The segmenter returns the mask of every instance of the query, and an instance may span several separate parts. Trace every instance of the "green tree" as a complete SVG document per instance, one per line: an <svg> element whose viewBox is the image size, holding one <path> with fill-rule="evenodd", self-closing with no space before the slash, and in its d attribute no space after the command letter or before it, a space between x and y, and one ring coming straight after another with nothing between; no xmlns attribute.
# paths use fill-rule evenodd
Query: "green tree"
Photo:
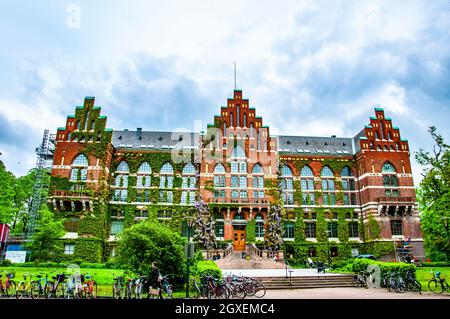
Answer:
<svg viewBox="0 0 450 319"><path fill-rule="evenodd" d="M6 170L5 166L1 160L0 163L0 223L10 223L13 215L14 209L14 194L15 176L10 172Z"/></svg>
<svg viewBox="0 0 450 319"><path fill-rule="evenodd" d="M27 175L19 177L15 179L14 190L13 204L13 208L10 222L11 224L11 232L15 233L18 232L24 232L26 225L28 217L28 211L30 199L31 197L36 174L34 170L30 170Z"/></svg>
<svg viewBox="0 0 450 319"><path fill-rule="evenodd" d="M156 261L162 274L172 274L174 279L174 284L178 285L183 282L184 274L184 249L185 239L181 235L164 225L149 219L137 224L136 224L120 233L118 243L117 260L124 268L136 273L147 275L151 272L151 263Z"/></svg>
<svg viewBox="0 0 450 319"><path fill-rule="evenodd" d="M450 245L447 231L446 231L442 218L450 218L450 147L444 141L443 137L437 133L436 127L432 126L429 131L435 143L432 153L421 149L415 153L416 161L424 167L423 174L423 179L417 191L417 196L421 213L421 222L426 250L429 256L435 260L442 260L445 256L449 261L450 249Z"/></svg>
<svg viewBox="0 0 450 319"><path fill-rule="evenodd" d="M208 207L203 200L201 200L194 203L195 208L196 212L194 220L195 226L194 224L195 232L193 238L194 242L196 242L203 248L209 249L213 243L215 239L214 228L215 222L210 213Z"/></svg>
<svg viewBox="0 0 450 319"><path fill-rule="evenodd" d="M59 239L64 235L64 229L62 221L55 219L53 214L44 203L39 213L39 217L36 224L36 229L30 241L26 246L31 252L31 259L35 261L55 260L62 254L62 246Z"/></svg>

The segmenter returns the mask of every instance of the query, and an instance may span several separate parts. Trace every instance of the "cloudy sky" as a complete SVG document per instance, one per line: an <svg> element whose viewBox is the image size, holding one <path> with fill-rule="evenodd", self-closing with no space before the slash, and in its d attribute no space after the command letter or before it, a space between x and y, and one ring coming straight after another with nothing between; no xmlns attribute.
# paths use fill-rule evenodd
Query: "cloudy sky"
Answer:
<svg viewBox="0 0 450 319"><path fill-rule="evenodd" d="M202 127L211 122L234 88L233 61L237 61L237 85L270 128L272 134L285 134L352 137L367 123L375 105L380 105L409 142L412 150L430 149L432 141L427 132L427 126L436 125L445 138L450 142L450 1L360 1L286 1L110 1L48 1L2 0L0 4L0 144L0 158L15 175L25 174L35 163L34 149L39 144L44 128L56 130L83 100L84 96L94 95L104 115L108 116L108 127L116 129L172 130L177 128L194 129L194 120L202 121ZM412 157L416 182L419 178L420 169Z"/></svg>

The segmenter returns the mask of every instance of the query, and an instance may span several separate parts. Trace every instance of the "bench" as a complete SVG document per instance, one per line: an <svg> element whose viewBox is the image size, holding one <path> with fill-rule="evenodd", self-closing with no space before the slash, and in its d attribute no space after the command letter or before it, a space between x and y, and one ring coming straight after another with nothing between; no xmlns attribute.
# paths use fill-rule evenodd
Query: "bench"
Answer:
<svg viewBox="0 0 450 319"><path fill-rule="evenodd" d="M325 273L326 265L322 262L317 262L317 269L318 273L322 272Z"/></svg>

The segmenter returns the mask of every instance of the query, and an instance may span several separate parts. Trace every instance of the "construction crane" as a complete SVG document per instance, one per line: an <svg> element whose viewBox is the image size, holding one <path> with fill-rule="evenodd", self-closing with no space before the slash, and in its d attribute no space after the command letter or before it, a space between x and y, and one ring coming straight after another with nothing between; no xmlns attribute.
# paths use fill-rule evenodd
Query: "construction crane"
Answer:
<svg viewBox="0 0 450 319"><path fill-rule="evenodd" d="M53 162L53 158L55 147L55 134L49 134L49 130L45 129L44 132L41 145L36 150L37 159L35 169L35 181L33 186L32 195L28 208L28 219L25 236L26 241L30 241L36 229L36 224L38 217L38 213L44 201L46 201L48 186L48 180L45 175L46 175Z"/></svg>

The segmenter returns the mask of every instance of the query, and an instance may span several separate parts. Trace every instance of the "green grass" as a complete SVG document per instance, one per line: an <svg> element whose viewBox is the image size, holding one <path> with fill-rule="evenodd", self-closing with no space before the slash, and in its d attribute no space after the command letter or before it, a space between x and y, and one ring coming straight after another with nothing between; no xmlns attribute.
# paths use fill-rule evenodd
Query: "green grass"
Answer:
<svg viewBox="0 0 450 319"><path fill-rule="evenodd" d="M416 276L419 282L421 283L423 292L424 291L429 291L428 284L429 281L432 277L432 272L436 273L436 271L440 271L441 273L441 277L445 278L449 283L450 281L450 267L417 267L416 270Z"/></svg>

